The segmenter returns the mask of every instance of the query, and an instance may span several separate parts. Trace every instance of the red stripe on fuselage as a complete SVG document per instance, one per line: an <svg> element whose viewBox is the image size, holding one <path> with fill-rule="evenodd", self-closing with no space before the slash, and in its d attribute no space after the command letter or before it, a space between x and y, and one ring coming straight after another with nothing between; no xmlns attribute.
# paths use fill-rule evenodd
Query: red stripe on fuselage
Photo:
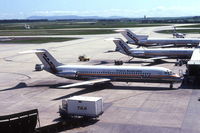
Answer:
<svg viewBox="0 0 200 133"><path fill-rule="evenodd" d="M155 77L153 78L160 77L158 78L162 77L169 78L173 77L173 78L177 76L171 75L172 76L164 75L151 75L151 74L147 76L144 75L146 74L138 74L140 75L132 74L95 74L97 73L93 74L84 73L80 73L77 75L84 76L103 76L118 77L125 77L125 76L129 77L133 76L131 77L147 77L145 78Z"/></svg>

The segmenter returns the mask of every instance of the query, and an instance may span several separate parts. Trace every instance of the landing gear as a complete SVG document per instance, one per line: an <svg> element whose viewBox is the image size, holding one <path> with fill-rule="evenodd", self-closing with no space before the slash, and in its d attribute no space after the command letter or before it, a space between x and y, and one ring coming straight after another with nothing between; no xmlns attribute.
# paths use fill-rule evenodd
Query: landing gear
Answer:
<svg viewBox="0 0 200 133"><path fill-rule="evenodd" d="M114 61L115 65L123 65L123 61L117 60Z"/></svg>
<svg viewBox="0 0 200 133"><path fill-rule="evenodd" d="M191 44L187 44L186 47L188 48L192 48L194 46Z"/></svg>
<svg viewBox="0 0 200 133"><path fill-rule="evenodd" d="M154 60L154 63L159 64L163 61L160 59L156 59L158 60Z"/></svg>
<svg viewBox="0 0 200 133"><path fill-rule="evenodd" d="M173 83L170 83L170 89L174 88L173 87Z"/></svg>
<svg viewBox="0 0 200 133"><path fill-rule="evenodd" d="M177 63L176 61L175 66L182 66L183 65L183 61L178 59L177 58Z"/></svg>
<svg viewBox="0 0 200 133"><path fill-rule="evenodd" d="M177 59L177 63L176 61L175 66L181 66L185 64L187 64L188 60L186 59Z"/></svg>

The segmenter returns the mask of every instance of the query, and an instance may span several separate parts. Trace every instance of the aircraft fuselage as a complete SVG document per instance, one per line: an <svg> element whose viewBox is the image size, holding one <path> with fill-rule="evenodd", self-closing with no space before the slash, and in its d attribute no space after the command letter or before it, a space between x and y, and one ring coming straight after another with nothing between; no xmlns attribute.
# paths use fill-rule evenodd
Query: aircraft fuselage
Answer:
<svg viewBox="0 0 200 133"><path fill-rule="evenodd" d="M198 39L191 39L180 38L176 39L154 39L140 40L136 43L145 45L158 44L162 45L161 44L163 45L172 44L179 46L179 45L183 46L185 45L189 45L189 44L193 46L198 46L200 42L200 40Z"/></svg>
<svg viewBox="0 0 200 133"><path fill-rule="evenodd" d="M180 81L180 77L177 75L171 72L171 70L165 68L155 67L141 67L117 66L73 66L63 65L65 66L61 66L57 67L58 73L55 74L58 76L73 79L86 80L91 79L104 78L108 78L112 81L134 82L144 82L159 83L157 82L164 83L171 83L178 82Z"/></svg>
<svg viewBox="0 0 200 133"><path fill-rule="evenodd" d="M130 49L131 55L129 55L134 57L141 58L150 58L154 57L165 56L171 59L190 59L192 55L193 51L193 49L168 49L170 50L162 49L146 49L142 50L136 49L132 49L131 51Z"/></svg>

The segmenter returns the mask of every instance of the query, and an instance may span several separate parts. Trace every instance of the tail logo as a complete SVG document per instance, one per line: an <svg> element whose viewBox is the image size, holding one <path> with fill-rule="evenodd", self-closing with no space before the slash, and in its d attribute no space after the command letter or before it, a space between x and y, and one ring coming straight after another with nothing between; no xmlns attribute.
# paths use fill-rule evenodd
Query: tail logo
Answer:
<svg viewBox="0 0 200 133"><path fill-rule="evenodd" d="M44 52L43 57L43 59L47 62L50 67L50 68L54 74L55 72L56 74L57 70L55 66L50 60L46 54Z"/></svg>
<svg viewBox="0 0 200 133"><path fill-rule="evenodd" d="M137 44L138 43L138 39L131 34L132 33L127 32L127 36L134 40Z"/></svg>
<svg viewBox="0 0 200 133"><path fill-rule="evenodd" d="M127 55L130 55L131 53L123 44L120 40L119 43L119 44L123 50L124 50Z"/></svg>

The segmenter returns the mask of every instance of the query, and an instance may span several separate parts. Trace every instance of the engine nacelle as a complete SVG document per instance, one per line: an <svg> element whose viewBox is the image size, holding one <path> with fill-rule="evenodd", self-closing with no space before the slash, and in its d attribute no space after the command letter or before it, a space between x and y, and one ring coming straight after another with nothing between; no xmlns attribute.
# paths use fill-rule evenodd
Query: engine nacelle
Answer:
<svg viewBox="0 0 200 133"><path fill-rule="evenodd" d="M77 72L73 71L64 71L62 72L58 72L57 76L63 77L66 78L77 78L78 77Z"/></svg>
<svg viewBox="0 0 200 133"><path fill-rule="evenodd" d="M143 51L133 51L134 56L137 56L135 57L140 56L145 56L145 52Z"/></svg>

